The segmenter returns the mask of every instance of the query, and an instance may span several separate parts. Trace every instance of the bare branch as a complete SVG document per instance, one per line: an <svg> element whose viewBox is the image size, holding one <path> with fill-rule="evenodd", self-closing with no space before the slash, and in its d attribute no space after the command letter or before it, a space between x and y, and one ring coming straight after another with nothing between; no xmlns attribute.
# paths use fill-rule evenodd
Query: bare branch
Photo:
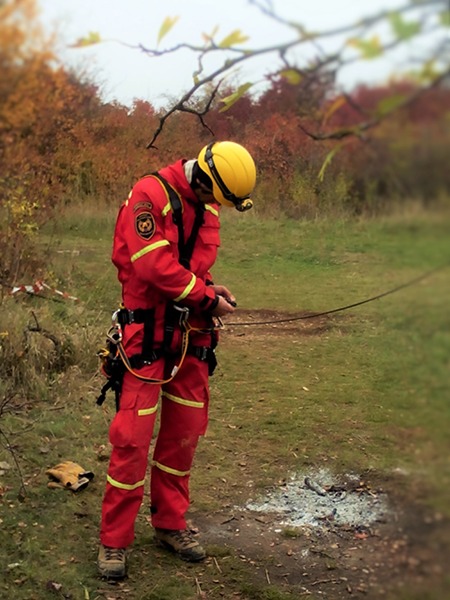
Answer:
<svg viewBox="0 0 450 600"><path fill-rule="evenodd" d="M212 92L210 97L203 110L199 112L186 106L185 104L191 97L194 92L191 94L187 94L165 114L160 118L158 127L154 134L152 139L147 146L147 149L154 148L152 149L157 149L154 143L161 132L167 119L175 112L184 112L193 114L197 116L204 127L213 135L212 131L204 121L203 117L210 111L211 105L218 91L221 82L219 82Z"/></svg>
<svg viewBox="0 0 450 600"><path fill-rule="evenodd" d="M48 339L53 342L55 351L56 352L60 349L61 345L61 341L55 336L51 333L41 327L34 312L32 311L32 315L35 321L35 325L28 325L24 331L25 343L24 353L27 353L29 349L28 342L28 332L33 332L40 333L44 337Z"/></svg>

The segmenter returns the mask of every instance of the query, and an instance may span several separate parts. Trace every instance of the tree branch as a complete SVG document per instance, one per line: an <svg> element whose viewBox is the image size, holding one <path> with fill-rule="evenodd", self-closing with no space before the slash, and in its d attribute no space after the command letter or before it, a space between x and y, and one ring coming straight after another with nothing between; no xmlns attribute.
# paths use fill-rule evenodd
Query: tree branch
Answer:
<svg viewBox="0 0 450 600"><path fill-rule="evenodd" d="M184 112L196 115L203 126L213 133L204 120L204 116L208 113L226 75L245 61L275 53L279 54L283 69L277 68L266 78L279 74L284 69L295 69L305 77L312 77L325 70L335 74L344 67L361 60L361 56L344 57L344 54L348 48L348 39L343 42L337 52L327 54L319 45L319 41L334 37L366 34L372 28L389 19L392 11L382 10L357 22L337 27L321 32L309 32L302 24L285 19L276 14L270 1L256 0L249 0L249 3L257 7L267 17L285 26L295 30L297 38L284 43L250 50L236 46L223 46L216 43L212 36L208 37L206 44L199 46L183 43L165 50L151 49L139 44L138 49L152 57L159 57L186 49L198 54L198 68L193 75L195 83L160 119L159 124L146 148L156 148L155 142L161 133L167 120L176 112ZM435 24L431 27L427 27L427 19L434 16L438 7L446 8L445 0L416 0L400 6L394 13L402 15L413 11L420 12L420 35L428 35L436 30L439 26ZM328 139L341 139L350 135L359 135L378 124L386 115L381 115L362 122L352 127L325 134L315 134L305 131L310 137L317 140ZM295 61L287 60L287 53L307 43L311 44L321 56L309 69L299 68ZM203 108L199 110L191 108L188 103L201 88L219 79ZM221 65L208 74L204 74L203 57L217 52L226 53L227 57ZM400 35L379 47L379 54L387 53L400 45L404 40ZM439 77L418 94L413 94L406 104L413 102L416 97L437 84L444 77Z"/></svg>
<svg viewBox="0 0 450 600"><path fill-rule="evenodd" d="M418 98L422 96L430 90L436 87L448 77L450 76L450 67L447 70L433 80L428 87L420 88L416 90L393 108L380 115L367 120L352 127L344 128L328 133L314 133L306 129L303 125L299 124L300 129L309 137L316 141L333 140L340 140L352 136L362 138L362 133L376 126L382 121L394 113L413 104ZM352 102L352 107L359 109L356 104Z"/></svg>

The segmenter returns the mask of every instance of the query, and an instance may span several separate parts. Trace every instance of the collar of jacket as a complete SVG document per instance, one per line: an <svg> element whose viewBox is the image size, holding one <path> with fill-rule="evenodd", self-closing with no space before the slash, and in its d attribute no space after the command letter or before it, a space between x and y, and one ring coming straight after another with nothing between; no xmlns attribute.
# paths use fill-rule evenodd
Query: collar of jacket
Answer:
<svg viewBox="0 0 450 600"><path fill-rule="evenodd" d="M189 162L184 159L177 160L178 161L159 170L159 172L180 195L184 199L197 203L198 199L191 187L184 168L184 165Z"/></svg>

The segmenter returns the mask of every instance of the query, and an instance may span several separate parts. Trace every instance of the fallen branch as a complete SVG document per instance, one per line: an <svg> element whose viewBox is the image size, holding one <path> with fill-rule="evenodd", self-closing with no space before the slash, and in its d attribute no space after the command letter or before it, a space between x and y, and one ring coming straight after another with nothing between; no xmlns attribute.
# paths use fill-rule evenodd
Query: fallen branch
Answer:
<svg viewBox="0 0 450 600"><path fill-rule="evenodd" d="M62 344L60 340L56 336L45 329L41 327L35 314L33 310L31 313L36 325L29 325L25 328L24 332L25 342L25 346L24 353L27 353L29 349L28 340L28 332L36 333L40 333L44 337L50 340L54 344L54 348L56 353L60 350Z"/></svg>

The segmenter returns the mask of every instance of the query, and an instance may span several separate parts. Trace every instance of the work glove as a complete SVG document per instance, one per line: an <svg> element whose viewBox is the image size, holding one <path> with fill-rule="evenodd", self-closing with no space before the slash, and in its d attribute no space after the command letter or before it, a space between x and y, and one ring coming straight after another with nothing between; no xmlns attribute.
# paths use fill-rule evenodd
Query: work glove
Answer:
<svg viewBox="0 0 450 600"><path fill-rule="evenodd" d="M69 489L74 492L84 489L94 477L94 473L90 471L86 471L79 465L71 461L65 461L46 471L49 478L48 487L52 489L57 488Z"/></svg>

